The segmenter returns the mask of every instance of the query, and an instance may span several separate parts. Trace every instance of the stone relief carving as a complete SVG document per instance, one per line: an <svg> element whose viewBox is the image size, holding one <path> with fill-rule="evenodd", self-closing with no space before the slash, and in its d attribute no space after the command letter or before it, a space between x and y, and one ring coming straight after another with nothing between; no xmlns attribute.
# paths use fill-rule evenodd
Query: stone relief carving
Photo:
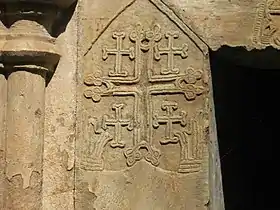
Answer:
<svg viewBox="0 0 280 210"><path fill-rule="evenodd" d="M114 137L110 144L111 147L114 148L118 147L123 148L125 147L125 143L123 142L122 141L122 128L125 127L130 131L133 130L133 121L130 119L124 119L122 116L122 109L123 109L125 105L123 104L114 104L112 108L114 110L115 114L115 118L109 119L109 117L108 115L104 115L102 120L102 124L101 126L104 131L108 130L108 126L113 126L114 128Z"/></svg>
<svg viewBox="0 0 280 210"><path fill-rule="evenodd" d="M178 105L176 102L168 101L164 101L162 104L161 109L166 112L166 114L162 116L157 116L159 115L154 114L153 119L153 126L156 130L161 124L164 124L166 126L165 131L165 139L161 140L160 142L163 144L173 143L177 143L178 141L178 137L174 135L173 124L178 123L183 127L187 126L186 125L186 112L182 111L181 111L179 115L176 115L172 112L174 112L178 109Z"/></svg>
<svg viewBox="0 0 280 210"><path fill-rule="evenodd" d="M280 1L278 0L264 0L264 1L260 3L258 10L253 40L256 44L259 44L267 46L267 45L271 45L277 48L280 48L280 35L279 31L280 27L279 21L280 9Z"/></svg>
<svg viewBox="0 0 280 210"><path fill-rule="evenodd" d="M116 57L115 65L114 70L112 70L110 71L108 76L113 77L126 77L128 73L124 70L122 70L122 56L129 56L129 57L132 61L135 57L134 52L134 48L132 47L129 49L122 49L123 45L122 40L125 39L126 35L125 33L121 32L115 32L112 37L114 38L112 39L116 39L117 44L116 49L110 49L104 48L103 51L103 59L105 60L107 59L109 55L115 55Z"/></svg>
<svg viewBox="0 0 280 210"><path fill-rule="evenodd" d="M98 71L86 75L84 79L85 88L84 95L87 99L91 99L95 103L100 103L105 97L133 97L133 107L129 116L124 115L124 111L128 108L126 102L112 104L111 109L99 119L95 118L90 120L90 123L94 128L95 139L91 139L89 157L85 157L81 164L83 168L87 170L98 171L104 170L104 161L103 153L106 146L108 145L112 148L121 148L126 159L127 166L131 167L142 159L150 163L155 166L160 166L161 150L154 145L154 135L158 135L156 131L162 128L166 131L159 143L164 146L170 144L179 144L181 149L181 157L177 172L182 173L190 173L199 171L202 160L202 154L204 150L205 138L205 130L208 127L203 127L203 121L208 118L202 118L200 114L190 114L175 101L167 99L174 95L183 96L186 102L192 102L208 91L203 82L203 71L190 66L185 69L181 69L176 66L178 61L177 57L183 60L188 58L189 45L185 43L178 47L176 41L180 36L180 31L170 31L162 32L160 25L156 24L149 29L145 29L138 23L132 31L113 32L112 39L115 40L115 44L110 46L104 46L101 53L103 62L106 62L109 57L114 57L112 67L107 74L102 73ZM132 146L127 145L123 140L123 132L126 130L132 133ZM153 106L154 98L165 96L167 98L157 107ZM133 68L126 68L123 62L126 56L133 65ZM140 115L142 106L145 106L144 121ZM161 62L159 71L155 71L154 66L158 64ZM140 70L143 62L146 67L147 71ZM127 41L132 45L128 46L124 46L124 41Z"/></svg>
<svg viewBox="0 0 280 210"><path fill-rule="evenodd" d="M156 43L154 50L155 50L154 57L157 61L161 60L162 55L167 55L167 68L162 69L160 73L163 75L173 74L177 74L181 71L178 68L174 67L174 56L179 55L183 59L187 58L188 45L186 44L184 44L181 48L179 47L175 47L174 44L174 40L179 37L179 32L176 31L166 32L165 36L168 40L168 46L165 48L160 48Z"/></svg>
<svg viewBox="0 0 280 210"><path fill-rule="evenodd" d="M57 36L63 32L56 29L56 24L60 21L58 16L62 11L67 10L70 5L75 6L75 0L54 1L32 0L19 1L1 0L0 14L1 32L1 46L0 53L1 75L5 75L5 84L9 87L5 89L5 94L0 95L0 102L4 101L6 107L2 110L7 117L1 129L5 134L3 138L5 164L3 165L3 169L5 176L0 184L0 195L0 209L42 209L44 195L43 194L43 150L44 140L45 104L45 89L53 75L61 55L55 43ZM60 26L62 28L68 24L67 20ZM73 12L69 12L68 16L72 16ZM5 203L1 203L1 199L5 199Z"/></svg>

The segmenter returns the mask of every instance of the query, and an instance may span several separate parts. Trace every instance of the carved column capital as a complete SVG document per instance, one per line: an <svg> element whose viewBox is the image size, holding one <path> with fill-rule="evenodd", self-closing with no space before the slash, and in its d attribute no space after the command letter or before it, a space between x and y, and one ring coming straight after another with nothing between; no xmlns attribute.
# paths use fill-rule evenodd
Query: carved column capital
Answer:
<svg viewBox="0 0 280 210"><path fill-rule="evenodd" d="M56 5L58 7L62 8L66 8L68 7L76 1L77 0L0 0L0 3L10 4L11 3L36 3L41 4Z"/></svg>
<svg viewBox="0 0 280 210"><path fill-rule="evenodd" d="M53 34L53 25L58 18L61 11L65 9L75 2L75 0L24 0L26 1L18 0L0 0L0 21L7 27L6 34L1 35L2 40L0 48L0 62L4 64L4 66L24 66L26 70L31 66L40 66L36 69L48 69L51 73L61 57L59 51L55 45L55 38Z"/></svg>

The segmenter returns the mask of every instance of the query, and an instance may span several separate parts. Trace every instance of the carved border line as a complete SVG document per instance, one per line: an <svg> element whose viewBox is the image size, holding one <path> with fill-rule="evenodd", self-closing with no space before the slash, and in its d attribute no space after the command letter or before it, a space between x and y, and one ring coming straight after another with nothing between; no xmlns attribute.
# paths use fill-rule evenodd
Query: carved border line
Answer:
<svg viewBox="0 0 280 210"><path fill-rule="evenodd" d="M254 26L253 43L258 44L262 43L261 42L261 37L263 21L265 16L265 9L267 2L267 0L263 0L259 5L257 9L257 14L256 21Z"/></svg>
<svg viewBox="0 0 280 210"><path fill-rule="evenodd" d="M201 159L193 160L192 161L192 157L189 157L185 156L185 159L182 159L182 153L180 158L181 158L179 166L176 172L179 173L195 173L200 171L203 157L196 157ZM172 89L164 89L150 88L147 93L147 95L148 101L152 101L152 97L158 95L162 95L171 94L169 95L178 94L182 94L184 97L184 91L176 88ZM152 118L152 114L153 110L152 103L149 103L148 110L148 116L150 116L148 120L148 126L149 124L148 133L148 141L150 145L153 145L153 129L154 131L152 124L153 119ZM183 148L182 143L180 140L179 142L181 149L181 153L183 152ZM188 144L188 150L190 146L190 144ZM198 120L195 117L194 121ZM196 133L198 132L196 129ZM202 136L201 132L200 133Z"/></svg>
<svg viewBox="0 0 280 210"><path fill-rule="evenodd" d="M148 108L147 112L148 120L149 129L148 127L148 139L147 139L150 144L152 144L153 137L152 139L153 130L152 121L153 121L152 116L153 116L152 114L153 110L152 103L149 102L152 102L152 96L155 95L162 95L171 94L169 95L176 94L182 94L184 98L184 91L180 89L175 88L173 89L166 89L162 88L162 89L152 87L147 90L147 96L146 94L147 100Z"/></svg>
<svg viewBox="0 0 280 210"><path fill-rule="evenodd" d="M201 51L204 55L208 55L208 45L188 26L175 14L173 10L168 7L168 5L167 5L160 0L147 0L151 3L160 11L164 14L179 28L188 36ZM117 13L108 23L95 39L93 40L88 48L84 54L84 56L85 56L89 53L93 46L96 42L115 20L127 9L134 4L137 0L133 0L130 2L123 8L119 11Z"/></svg>
<svg viewBox="0 0 280 210"><path fill-rule="evenodd" d="M109 27L122 13L136 2L136 0L132 0L132 1L127 4L127 5L117 12L117 13L112 19L111 18L107 24L94 40L92 41L89 47L84 54L85 57L88 53L89 53L93 46L96 42Z"/></svg>
<svg viewBox="0 0 280 210"><path fill-rule="evenodd" d="M138 117L137 112L139 109L140 98L138 93L137 90L133 90L128 92L126 92L120 88L118 88L110 91L103 95L105 97L124 96L130 96L134 97L134 101L133 110L134 108L133 115L133 123L135 126L133 130L133 138L132 147L134 147L140 142L141 136L140 138L139 125L139 121ZM103 163L104 159L103 158L104 148L107 144L109 141L105 144L104 143L100 156L101 154L101 159L97 159L91 158L90 154L84 156L80 164L81 166L84 170L95 171L100 171L104 170ZM91 144L91 140L89 140L88 144ZM108 140L112 137L107 136Z"/></svg>
<svg viewBox="0 0 280 210"><path fill-rule="evenodd" d="M118 91L114 91L113 96L133 96L135 98L134 107L134 120L133 118L134 124L135 126L133 130L134 130L133 139L133 146L137 145L138 142L140 142L140 140L139 123L140 123L138 117L137 112L138 114L140 101L139 92L138 94L137 90L133 90L128 92L126 92L123 90L119 89Z"/></svg>
<svg viewBox="0 0 280 210"><path fill-rule="evenodd" d="M168 7L168 5L167 5L160 0L148 0L153 4L164 14L188 36L201 51L204 55L208 54L208 45L188 26L175 14L173 10Z"/></svg>

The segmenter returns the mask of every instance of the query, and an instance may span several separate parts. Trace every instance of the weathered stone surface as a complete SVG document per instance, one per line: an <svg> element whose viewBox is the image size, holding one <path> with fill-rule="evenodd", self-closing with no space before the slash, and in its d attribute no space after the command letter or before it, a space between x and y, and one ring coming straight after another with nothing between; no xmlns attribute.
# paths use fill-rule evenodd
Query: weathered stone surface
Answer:
<svg viewBox="0 0 280 210"><path fill-rule="evenodd" d="M0 209L4 209L4 198L5 186L4 182L5 178L5 145L6 125L5 127L6 121L5 123L6 115L7 95L7 82L4 71L4 67L2 63L0 65ZM0 23L0 47L2 47L3 42L3 38L5 35L6 30L4 26Z"/></svg>
<svg viewBox="0 0 280 210"><path fill-rule="evenodd" d="M263 28L265 24L261 21L265 18L260 12L264 7L261 5L268 5L276 0L236 0L232 1L224 0L219 0L215 1L211 0L163 0L161 1L173 10L177 16L181 18L201 39L205 41L212 50L216 50L223 45L232 46L241 46L248 49L259 48L257 49L263 48L268 45L260 45L255 42L255 34L258 33L257 25L261 22ZM85 20L89 27L94 27L91 33L95 30L102 30L107 24L114 14L115 11L120 11L124 4L131 2L128 0L114 3L105 1L101 4L97 1L86 6L91 9L94 14L93 19L99 23L94 26L91 25L92 18L87 15L83 12L80 13L81 18L86 16ZM104 6L108 7L107 8L106 12L100 12L100 8ZM277 15L273 15L273 19L277 18Z"/></svg>
<svg viewBox="0 0 280 210"><path fill-rule="evenodd" d="M223 210L218 150L215 131L208 49L215 50L224 45L245 47L248 49L270 47L279 48L279 1L275 0L138 0L88 0L80 1L75 14L71 17L71 11L59 12L55 9L68 8L74 0L43 1L45 0L13 1L2 0L1 5L1 20L6 28L0 32L0 59L6 67L24 64L25 71L13 72L8 78L9 91L5 76L0 73L0 181L9 181L3 197L3 183L0 182L0 206L3 198L7 198L6 208L21 209L25 208L62 209L159 209L202 209ZM49 71L46 90L45 81L35 70L29 70L36 67ZM13 105L8 105L8 125L5 121L6 99ZM50 71L62 55L54 76ZM36 112L40 105L41 112L40 120L36 118ZM4 150L6 144L8 149L6 158ZM14 102L23 99L19 106ZM59 19L54 28L52 22ZM44 151L38 152L44 143ZM11 171L11 165L17 168ZM46 118L42 117L46 110ZM4 138L7 130L8 138ZM12 141L19 142L15 146ZM3 167L7 167L5 175Z"/></svg>
<svg viewBox="0 0 280 210"><path fill-rule="evenodd" d="M263 0L214 0L216 1L210 0L162 0L172 8L174 12L198 34L208 45L213 51L224 45L231 46L242 46L251 49L257 47L253 42L254 27L258 5Z"/></svg>
<svg viewBox="0 0 280 210"><path fill-rule="evenodd" d="M0 16L1 20L7 29L4 34L0 35L4 38L1 42L0 59L4 67L4 72L7 77L7 115L5 124L5 128L4 144L6 149L5 154L4 193L4 205L3 209L42 209L43 199L42 187L43 177L43 156L45 109L45 88L47 83L50 79L60 58L53 35L52 30L58 30L54 33L59 36L62 28L56 28L52 26L57 17L59 10L54 3L50 4L43 4L43 1L1 1L1 11ZM63 161L68 155L60 157ZM1 120L1 129L3 124Z"/></svg>
<svg viewBox="0 0 280 210"><path fill-rule="evenodd" d="M4 186L5 175L4 171L5 167L5 133L6 135L5 126L6 113L7 93L7 83L6 79L4 75L0 73L0 119L0 209L3 209L4 201L4 194L5 184ZM1 68L0 70L1 72Z"/></svg>
<svg viewBox="0 0 280 210"><path fill-rule="evenodd" d="M279 34L280 26L279 22L280 8L280 1L278 0L264 0L259 3L257 11L256 19L255 23L253 40L256 45L261 46L272 46L275 48L280 49L280 32Z"/></svg>
<svg viewBox="0 0 280 210"><path fill-rule="evenodd" d="M45 131L43 180L43 209L49 210L50 209L74 209L74 201L73 197L74 189L74 164L75 148L76 112L76 84L77 44L77 15L74 14L65 31L58 38L56 42L62 56L56 71L46 89L46 110Z"/></svg>
<svg viewBox="0 0 280 210"><path fill-rule="evenodd" d="M19 69L19 71L13 72L8 76L8 90L9 90L7 106L7 126L6 157L6 177L8 180L6 188L6 209L41 209L41 195L42 173L42 158L44 127L44 100L45 78L45 71L40 74L34 74L24 71L24 69ZM22 117L22 113L24 113L24 118Z"/></svg>
<svg viewBox="0 0 280 210"><path fill-rule="evenodd" d="M137 0L112 2L109 10L106 1L96 1L94 5L89 1L80 2L81 15L80 19L79 50L80 54L79 83L78 128L76 178L76 205L77 209L207 209L207 204L209 200L208 170L209 166L208 146L209 138L209 122L211 118L209 99L209 63L207 46L188 26L182 22L166 4L157 0ZM99 12L108 23L100 29L100 21L92 11L97 7Z"/></svg>

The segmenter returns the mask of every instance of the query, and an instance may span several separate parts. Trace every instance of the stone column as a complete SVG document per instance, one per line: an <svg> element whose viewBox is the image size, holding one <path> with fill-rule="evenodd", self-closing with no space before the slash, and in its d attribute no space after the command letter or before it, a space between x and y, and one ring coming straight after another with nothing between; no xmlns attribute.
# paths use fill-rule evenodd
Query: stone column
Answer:
<svg viewBox="0 0 280 210"><path fill-rule="evenodd" d="M1 62L3 63L7 77L7 91L5 90L7 94L7 111L5 133L6 133L5 144L5 173L6 177L4 195L4 209L42 209L42 176L43 154L44 132L44 121L45 91L46 83L50 79L59 60L60 56L55 45L55 39L51 36L53 23L59 15L59 6L66 6L66 4L62 5L59 1L30 1L21 2L7 1L0 1L3 10L1 18L3 22L8 29L8 34L5 38L5 42L1 50ZM0 126L3 121L0 114ZM5 81L3 77L0 77L1 80Z"/></svg>
<svg viewBox="0 0 280 210"><path fill-rule="evenodd" d="M5 127L6 113L7 93L7 82L4 71L3 65L4 64L0 63L0 209L3 209L4 201L4 185L5 175L4 171L5 167L5 134L6 136ZM0 25L0 46L1 48L4 42L3 36L4 38L6 29L5 28L1 23Z"/></svg>
<svg viewBox="0 0 280 210"><path fill-rule="evenodd" d="M5 126L6 110L7 84L7 82L4 74L2 74L2 68L0 67L1 68L0 71L0 209L4 208L3 207L3 200L4 184L4 180L5 174L4 176L5 160L5 140L4 142L5 136Z"/></svg>
<svg viewBox="0 0 280 210"><path fill-rule="evenodd" d="M8 78L7 128L6 175L9 181L6 190L8 191L6 207L13 209L22 209L27 207L33 209L39 209L41 206L42 166L43 140L44 133L43 129L44 125L44 103L45 81L46 73L40 69L36 72L29 72L30 69L23 67L13 69Z"/></svg>

